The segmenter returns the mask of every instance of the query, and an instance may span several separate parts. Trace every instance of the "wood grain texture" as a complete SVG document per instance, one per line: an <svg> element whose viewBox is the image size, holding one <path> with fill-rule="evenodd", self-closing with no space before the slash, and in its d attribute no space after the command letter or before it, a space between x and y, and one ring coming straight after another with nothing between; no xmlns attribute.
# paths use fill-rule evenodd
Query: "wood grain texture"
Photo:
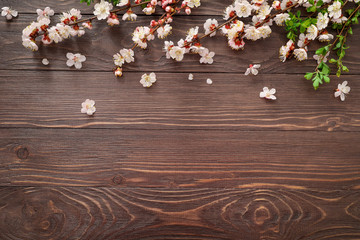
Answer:
<svg viewBox="0 0 360 240"><path fill-rule="evenodd" d="M0 62L0 69L37 70L71 70L66 65L66 52L80 52L86 56L87 60L82 69L84 71L111 71L114 67L112 56L121 49L132 47L131 33L138 26L149 25L150 17L139 17L138 21L125 23L118 27L110 28L103 22L96 22L93 31L88 31L84 36L67 39L60 43L42 47L38 52L32 52L24 48L21 43L21 33L28 23L34 19L35 15L25 15L14 22L8 23L0 22L0 31L5 33L0 36L0 40L3 44L2 55ZM232 50L228 45L225 36L218 35L213 38L204 40L204 45L216 53L213 65L200 65L198 55L186 55L182 63L171 59L166 59L165 54L162 50L165 41L158 39L150 42L147 50L136 49L135 53L136 63L124 64L124 70L136 72L140 71L147 72L215 72L244 73L250 63L261 63L261 73L295 74L304 74L308 71L314 71L317 62L312 58L315 50L324 44L315 42L309 46L309 59L300 63L293 59L281 64L278 56L279 48L287 42L285 31L279 27L274 26L271 38L254 42L247 41L245 50L241 51ZM173 34L166 39L176 42L185 36L190 27L198 26L202 27L208 16L181 16L173 23ZM354 35L349 37L348 44L351 48L347 51L344 63L350 70L350 74L360 74L360 59L358 54L359 46L356 41L360 38L360 26L354 26ZM45 57L50 60L50 66L43 66L40 60Z"/></svg>
<svg viewBox="0 0 360 240"><path fill-rule="evenodd" d="M195 80L189 82L187 73L158 73L155 85L150 89L143 88L139 81L143 72L135 73L125 72L123 78L118 79L114 77L112 73L92 72L33 71L0 71L0 127L75 128L171 129L283 130L359 131L360 121L360 105L355 103L359 102L360 84L355 75L350 75L339 79L333 75L331 84L323 85L319 91L314 91L310 82L304 79L302 75L273 75L263 74L256 76L245 76L241 74L210 73L202 74L195 74ZM348 80L351 87L351 92L344 103L334 98L333 91L339 82ZM97 112L93 118L80 113L80 105L87 97L96 100ZM270 102L259 98L259 93L264 86L277 88L278 101ZM209 77L213 79L213 85L207 85L205 81Z"/></svg>
<svg viewBox="0 0 360 240"><path fill-rule="evenodd" d="M138 21L122 23L119 27L109 28L104 21L94 23L94 29L81 38L68 39L59 44L41 48L35 54L21 46L21 30L36 18L35 9L50 6L58 13L77 7L90 16L92 9L76 0L38 1L2 0L1 6L12 6L20 12L19 18L9 22L0 20L0 192L0 240L161 240L165 239L252 240L360 240L360 107L359 103L360 89L359 26L355 26L344 61L351 73L340 78L332 77L331 83L314 92L310 82L303 78L304 72L313 70L316 64L314 59L299 63L294 60L281 64L278 59L278 49L286 40L284 31L275 26L271 38L257 42L247 42L245 50L239 52L229 49L223 36L204 40L205 46L216 53L214 65L200 65L198 56L186 56L184 62L179 63L166 59L162 50L163 40L152 41L148 50L136 50L136 62L125 65L123 78L117 80L111 71L113 67L112 55L123 47L132 47L131 32L136 26L147 25L153 17L139 16ZM176 16L173 34L167 39L176 41L184 37L189 27L202 26L207 18L221 19L222 10L233 0L218 1L202 0L202 7L193 11L194 16ZM80 71L66 67L66 52L79 52L87 56L87 60ZM333 97L335 86L345 80L349 82L351 90L344 103ZM80 105L87 97L96 100L97 113L92 118L80 113ZM139 82L141 74L155 71L158 80L151 89L144 89ZM277 88L277 101L269 102L259 98L259 93L264 86ZM259 76L243 76L249 63L262 64ZM50 66L43 66L40 61L45 57L50 60ZM309 58L320 44L311 44ZM189 73L195 73L194 81L187 80ZM214 82L208 86L205 81L210 77Z"/></svg>
<svg viewBox="0 0 360 240"><path fill-rule="evenodd" d="M243 240L268 239L284 240L355 239L360 238L359 204L360 192L346 191L320 191L278 190L262 188L256 189L181 189L177 190L167 189L129 189L107 188L39 188L35 187L19 188L0 188L0 238L4 240L17 239L27 240L38 239L86 239L90 240L101 239L105 240L116 239L138 240L171 239L197 239L228 240L232 239Z"/></svg>
<svg viewBox="0 0 360 240"><path fill-rule="evenodd" d="M130 130L96 129L79 130L63 129L1 129L0 133L1 161L0 182L2 186L107 186L134 187L213 188L246 188L266 186L290 189L312 189L316 190L327 189L360 189L360 151L358 145L360 138L359 133L312 132L290 131L270 131L256 132L192 130Z"/></svg>

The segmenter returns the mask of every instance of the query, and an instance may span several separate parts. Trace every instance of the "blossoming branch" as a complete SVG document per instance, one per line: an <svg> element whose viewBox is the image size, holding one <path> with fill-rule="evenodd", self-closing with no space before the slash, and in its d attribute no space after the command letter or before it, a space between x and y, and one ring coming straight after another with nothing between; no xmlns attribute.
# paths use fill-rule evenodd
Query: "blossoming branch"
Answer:
<svg viewBox="0 0 360 240"><path fill-rule="evenodd" d="M274 21L277 26L284 26L289 40L285 45L280 47L279 54L279 58L283 62L293 57L299 61L303 61L308 59L308 46L312 41L316 40L327 43L331 41L335 37L328 31L335 30L339 31L337 36L333 42L317 50L313 57L317 62L317 66L314 73L306 73L305 79L312 79L315 90L324 82L330 82L330 68L326 62L331 50L335 50L338 57L338 60L332 59L328 62L336 64L338 69L337 76L340 76L342 71L348 71L347 67L343 65L342 59L345 55L345 51L348 47L345 44L348 34L352 34L351 24L358 24L359 11L360 5L350 8L344 12L345 5L352 1L357 5L360 0L348 0L344 2L340 0L284 0L280 1L276 0L270 4L265 0L253 0L250 2L246 0L236 0L225 9L223 19L226 21L220 25L216 19L207 19L203 26L204 30L204 34L199 37L199 27L197 26L189 30L185 39L180 39L176 45L170 41L165 41L164 46L164 50L167 58L171 58L177 61L182 61L185 53L195 53L201 56L200 63L212 63L215 53L206 48L202 45L200 40L206 37L213 37L219 29L227 38L228 45L235 50L244 49L246 40L255 41L269 37L272 31L271 28ZM307 16L302 16L300 9L295 12L295 8L306 8ZM251 17L249 22L244 22Z"/></svg>

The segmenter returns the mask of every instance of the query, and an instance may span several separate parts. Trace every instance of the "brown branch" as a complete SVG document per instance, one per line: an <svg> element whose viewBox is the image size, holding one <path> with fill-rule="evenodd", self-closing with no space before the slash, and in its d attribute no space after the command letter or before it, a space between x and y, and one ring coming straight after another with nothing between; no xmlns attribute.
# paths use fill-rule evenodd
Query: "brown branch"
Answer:
<svg viewBox="0 0 360 240"><path fill-rule="evenodd" d="M141 3L132 5L130 4L122 8L118 9L117 9L110 11L111 14L116 13L121 11L126 10L143 5L144 4L146 4L152 1L150 0L146 0L148 1L145 1ZM97 18L98 17L95 16L85 19L80 20L73 23L67 24L70 26L78 24L84 22L91 21Z"/></svg>

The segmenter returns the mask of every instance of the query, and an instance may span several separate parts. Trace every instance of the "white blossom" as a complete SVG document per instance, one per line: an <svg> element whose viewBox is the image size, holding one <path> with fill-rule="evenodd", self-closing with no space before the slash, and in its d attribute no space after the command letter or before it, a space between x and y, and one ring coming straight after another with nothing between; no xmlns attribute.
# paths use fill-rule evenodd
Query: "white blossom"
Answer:
<svg viewBox="0 0 360 240"><path fill-rule="evenodd" d="M127 63L130 63L135 61L134 56L134 51L131 49L127 49L123 48L125 49L120 50L120 53L121 55Z"/></svg>
<svg viewBox="0 0 360 240"><path fill-rule="evenodd" d="M306 49L302 48L298 48L300 49L295 49L294 52L295 57L298 61L302 61L307 59L307 53Z"/></svg>
<svg viewBox="0 0 360 240"><path fill-rule="evenodd" d="M169 52L169 54L171 58L176 60L177 61L182 61L185 53L185 48L177 46L173 46Z"/></svg>
<svg viewBox="0 0 360 240"><path fill-rule="evenodd" d="M116 14L114 13L110 14L110 15L107 20L107 22L109 26L119 25L120 23L118 18Z"/></svg>
<svg viewBox="0 0 360 240"><path fill-rule="evenodd" d="M123 56L119 53L117 53L113 55L114 64L117 66L121 67L125 62L125 60Z"/></svg>
<svg viewBox="0 0 360 240"><path fill-rule="evenodd" d="M188 81L189 79L190 81L194 79L194 78L193 74L190 73L188 77Z"/></svg>
<svg viewBox="0 0 360 240"><path fill-rule="evenodd" d="M206 81L207 84L210 85L213 83L212 79L208 78Z"/></svg>
<svg viewBox="0 0 360 240"><path fill-rule="evenodd" d="M271 32L272 32L270 27L268 26L262 26L258 28L258 30L260 33L260 37L264 38L264 39L270 36Z"/></svg>
<svg viewBox="0 0 360 240"><path fill-rule="evenodd" d="M102 2L95 4L94 9L95 9L93 13L97 18L99 20L101 20L106 19L110 14L111 9L112 11L113 5L110 3L106 1L102 0L100 1Z"/></svg>
<svg viewBox="0 0 360 240"><path fill-rule="evenodd" d="M342 14L341 7L341 3L338 1L334 1L334 3L328 7L329 17L332 18L336 19L340 18Z"/></svg>
<svg viewBox="0 0 360 240"><path fill-rule="evenodd" d="M236 13L235 9L233 5L229 5L225 10L224 12L224 16L223 18L224 20L228 20L229 18L233 17L234 13L235 15Z"/></svg>
<svg viewBox="0 0 360 240"><path fill-rule="evenodd" d="M38 9L36 11L38 15L37 21L41 20L43 18L48 18L54 15L54 10L49 7L46 7L44 10Z"/></svg>
<svg viewBox="0 0 360 240"><path fill-rule="evenodd" d="M171 58L170 53L170 51L174 45L175 44L171 41L166 41L165 40L164 45L163 51L166 52L166 58L169 59Z"/></svg>
<svg viewBox="0 0 360 240"><path fill-rule="evenodd" d="M123 15L122 20L124 21L128 20L132 21L136 21L137 17L137 15L130 9Z"/></svg>
<svg viewBox="0 0 360 240"><path fill-rule="evenodd" d="M347 21L348 19L344 16L342 16L338 18L332 18L331 21L335 23L341 24Z"/></svg>
<svg viewBox="0 0 360 240"><path fill-rule="evenodd" d="M42 64L45 65L49 65L49 60L47 58L43 58L42 60Z"/></svg>
<svg viewBox="0 0 360 240"><path fill-rule="evenodd" d="M155 7L154 6L150 6L145 8L144 7L143 11L146 15L150 15L154 13L155 11Z"/></svg>
<svg viewBox="0 0 360 240"><path fill-rule="evenodd" d="M153 73L147 74L143 74L141 78L140 82L143 86L144 87L151 87L154 82L155 84L156 80L156 74L152 72Z"/></svg>
<svg viewBox="0 0 360 240"><path fill-rule="evenodd" d="M245 29L245 33L244 37L250 40L255 41L261 38L261 34L259 30L255 27L254 26L250 26L246 28Z"/></svg>
<svg viewBox="0 0 360 240"><path fill-rule="evenodd" d="M279 51L279 57L282 62L285 62L290 53L294 48L294 44L292 40L289 40L286 45L281 47Z"/></svg>
<svg viewBox="0 0 360 240"><path fill-rule="evenodd" d="M272 7L271 7L267 4L265 4L260 6L257 12L259 14L255 15L257 16L259 20L263 20L271 13Z"/></svg>
<svg viewBox="0 0 360 240"><path fill-rule="evenodd" d="M204 49L203 50L199 52L200 56L201 56L200 63L211 64L213 63L213 58L215 55L215 53L214 52L210 52L209 49L206 48Z"/></svg>
<svg viewBox="0 0 360 240"><path fill-rule="evenodd" d="M275 23L279 26L283 26L286 21L286 20L290 19L289 14L287 13L280 13L282 14L277 14L275 18L274 19Z"/></svg>
<svg viewBox="0 0 360 240"><path fill-rule="evenodd" d="M50 39L56 43L61 42L63 40L58 31L56 27L54 26L49 29L48 30L48 35Z"/></svg>
<svg viewBox="0 0 360 240"><path fill-rule="evenodd" d="M316 26L312 24L313 25L311 25L307 28L307 32L306 37L307 38L310 40L314 40L317 36L318 34L318 30Z"/></svg>
<svg viewBox="0 0 360 240"><path fill-rule="evenodd" d="M118 4L115 6L120 6L121 7L129 4L129 0L120 0Z"/></svg>
<svg viewBox="0 0 360 240"><path fill-rule="evenodd" d="M325 32L321 34L320 34L318 39L320 42L324 42L332 40L334 37L333 35L326 32Z"/></svg>
<svg viewBox="0 0 360 240"><path fill-rule="evenodd" d="M215 29L218 25L218 23L216 19L207 19L205 23L204 24L205 34L208 34L214 30L215 30ZM216 35L216 31L215 31L208 36L212 37Z"/></svg>
<svg viewBox="0 0 360 240"><path fill-rule="evenodd" d="M197 7L199 7L201 4L200 0L184 0L184 3L186 3L188 7L192 8Z"/></svg>
<svg viewBox="0 0 360 240"><path fill-rule="evenodd" d="M142 48L145 49L147 46L147 40L152 40L154 39L154 35L150 33L150 28L148 27L137 27L133 33L133 37L132 40Z"/></svg>
<svg viewBox="0 0 360 240"><path fill-rule="evenodd" d="M314 55L313 57L317 62L317 64L320 64L322 62L326 63L328 59L326 58L329 56L330 52L329 50L326 55L323 57L321 56L323 55Z"/></svg>
<svg viewBox="0 0 360 240"><path fill-rule="evenodd" d="M276 100L276 96L274 94L276 93L276 89L274 88L273 88L269 90L268 87L264 87L262 93L261 91L259 95L261 99L262 98L265 98L271 100Z"/></svg>
<svg viewBox="0 0 360 240"><path fill-rule="evenodd" d="M254 64L256 65L250 64L245 73L243 74L245 75L249 75L251 72L253 75L257 75L258 74L258 70L256 69L260 68L261 65L259 64Z"/></svg>
<svg viewBox="0 0 360 240"><path fill-rule="evenodd" d="M237 16L240 17L247 17L251 15L252 7L250 3L246 0L241 0L243 1L239 1L235 2L235 6L234 6L236 13Z"/></svg>
<svg viewBox="0 0 360 240"><path fill-rule="evenodd" d="M334 94L335 97L339 97L340 96L341 101L345 101L345 94L349 94L350 91L350 87L346 85L349 83L346 81L345 80L342 84L338 84L338 88L336 90Z"/></svg>
<svg viewBox="0 0 360 240"><path fill-rule="evenodd" d="M67 53L66 56L68 59L66 63L67 66L70 67L74 65L76 69L81 69L82 67L82 62L84 62L86 61L86 57L85 56L78 53L75 54L71 53Z"/></svg>
<svg viewBox="0 0 360 240"><path fill-rule="evenodd" d="M193 28L190 28L187 33L187 35L185 39L185 41L190 42L192 41L195 36L197 36L199 27L197 26Z"/></svg>
<svg viewBox="0 0 360 240"><path fill-rule="evenodd" d="M95 102L94 100L86 99L81 105L82 109L81 107L81 113L85 113L90 116L93 115L96 111Z"/></svg>
<svg viewBox="0 0 360 240"><path fill-rule="evenodd" d="M316 25L319 31L320 30L325 29L327 27L329 22L328 13L323 14L320 12L319 11L317 18L317 25Z"/></svg>
<svg viewBox="0 0 360 240"><path fill-rule="evenodd" d="M34 41L29 38L24 38L22 41L22 45L27 48L33 51L37 51L38 49L38 47Z"/></svg>
<svg viewBox="0 0 360 240"><path fill-rule="evenodd" d="M18 16L18 12L17 11L12 9L8 7L2 7L2 9L1 16L5 17L7 20L11 20L13 17L17 17Z"/></svg>
<svg viewBox="0 0 360 240"><path fill-rule="evenodd" d="M162 39L166 37L170 34L172 29L171 25L167 24L163 26L162 26L157 29L158 38Z"/></svg>

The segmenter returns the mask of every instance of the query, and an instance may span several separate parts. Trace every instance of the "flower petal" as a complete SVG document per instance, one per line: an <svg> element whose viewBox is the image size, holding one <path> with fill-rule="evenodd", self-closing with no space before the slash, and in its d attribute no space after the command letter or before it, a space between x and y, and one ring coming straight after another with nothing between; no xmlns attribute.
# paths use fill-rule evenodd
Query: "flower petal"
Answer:
<svg viewBox="0 0 360 240"><path fill-rule="evenodd" d="M81 69L82 67L82 66L81 62L75 62L75 68L77 69Z"/></svg>
<svg viewBox="0 0 360 240"><path fill-rule="evenodd" d="M86 57L84 55L80 55L79 53L79 61L82 62L86 61Z"/></svg>
<svg viewBox="0 0 360 240"><path fill-rule="evenodd" d="M249 75L251 71L250 67L249 69L248 67L245 73L245 75Z"/></svg>
<svg viewBox="0 0 360 240"><path fill-rule="evenodd" d="M73 59L74 58L74 54L72 53L67 53L66 56L68 59Z"/></svg>
<svg viewBox="0 0 360 240"><path fill-rule="evenodd" d="M275 94L276 93L276 89L274 88L273 88L269 90L270 95L271 94Z"/></svg>
<svg viewBox="0 0 360 240"><path fill-rule="evenodd" d="M341 101L345 101L345 94L341 92L340 97Z"/></svg>
<svg viewBox="0 0 360 240"><path fill-rule="evenodd" d="M66 64L69 68L70 67L74 65L74 60L70 59L68 60L67 60Z"/></svg>
<svg viewBox="0 0 360 240"><path fill-rule="evenodd" d="M260 92L259 96L261 97L259 98L263 98L267 95L266 94L265 92Z"/></svg>
<svg viewBox="0 0 360 240"><path fill-rule="evenodd" d="M251 71L253 75L257 75L258 74L258 70L254 68L251 68Z"/></svg>
<svg viewBox="0 0 360 240"><path fill-rule="evenodd" d="M271 95L270 94L269 99L274 100L276 100L276 96L275 95Z"/></svg>

